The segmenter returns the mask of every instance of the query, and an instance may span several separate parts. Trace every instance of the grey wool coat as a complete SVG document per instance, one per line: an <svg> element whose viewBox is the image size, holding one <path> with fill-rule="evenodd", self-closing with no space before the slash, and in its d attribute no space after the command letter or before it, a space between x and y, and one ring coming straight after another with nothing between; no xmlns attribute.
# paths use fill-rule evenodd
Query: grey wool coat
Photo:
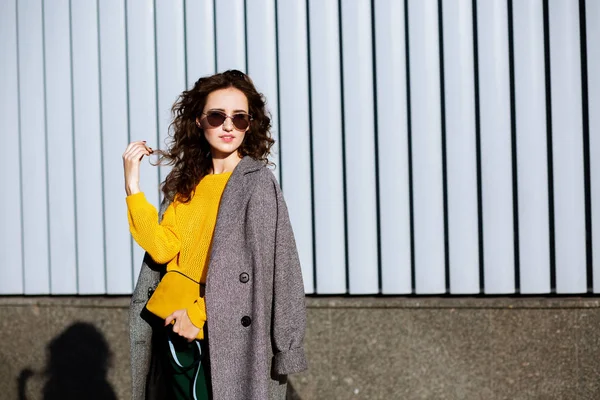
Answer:
<svg viewBox="0 0 600 400"><path fill-rule="evenodd" d="M207 324L213 398L217 400L284 399L286 392L286 376L307 369L303 346L306 321L304 289L296 246L285 203L279 186L274 176L264 163L245 156L234 170L223 192L214 233L206 286L205 300L207 311ZM154 397L146 392L147 380L152 378L152 327L140 316L151 291L160 278L161 266L153 265L147 254L131 300L130 313L131 367L134 400ZM161 214L166 207L163 203Z"/></svg>

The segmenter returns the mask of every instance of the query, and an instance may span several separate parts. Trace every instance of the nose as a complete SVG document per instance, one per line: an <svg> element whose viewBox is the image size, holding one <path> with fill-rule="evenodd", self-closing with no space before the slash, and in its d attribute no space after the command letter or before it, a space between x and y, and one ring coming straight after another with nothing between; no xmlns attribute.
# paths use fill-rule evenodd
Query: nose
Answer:
<svg viewBox="0 0 600 400"><path fill-rule="evenodd" d="M228 117L225 118L225 121L224 121L222 126L225 131L229 132L233 130L233 125L232 118L228 116Z"/></svg>

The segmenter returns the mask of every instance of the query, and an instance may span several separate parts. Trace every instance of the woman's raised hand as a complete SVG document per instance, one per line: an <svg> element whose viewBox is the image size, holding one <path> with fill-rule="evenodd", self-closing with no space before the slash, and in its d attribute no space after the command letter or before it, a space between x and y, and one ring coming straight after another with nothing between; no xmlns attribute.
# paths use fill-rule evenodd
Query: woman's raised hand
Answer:
<svg viewBox="0 0 600 400"><path fill-rule="evenodd" d="M150 147L146 146L146 141L136 141L129 144L123 154L123 160L125 183L125 189L128 196L140 192L139 182L140 170L140 164L144 155L149 156L153 151Z"/></svg>

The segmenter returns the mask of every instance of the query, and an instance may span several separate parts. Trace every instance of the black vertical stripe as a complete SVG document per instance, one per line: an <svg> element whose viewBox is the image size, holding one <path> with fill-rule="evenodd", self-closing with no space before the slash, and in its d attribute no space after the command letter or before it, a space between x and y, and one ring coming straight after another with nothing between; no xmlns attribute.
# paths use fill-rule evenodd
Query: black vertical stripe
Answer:
<svg viewBox="0 0 600 400"><path fill-rule="evenodd" d="M45 10L46 4L45 0L42 0L41 22L42 24L42 49L43 71L43 88L44 110L44 124L45 146L45 173L46 195L47 242L48 250L48 292L52 294L52 250L51 239L50 196L49 189L50 185L49 180L48 140L48 111L47 107L48 101L47 91L46 56L45 19Z"/></svg>
<svg viewBox="0 0 600 400"><path fill-rule="evenodd" d="M72 136L73 144L72 148L73 166L73 186L74 206L73 210L74 216L75 249L76 271L76 292L79 293L79 265L78 226L77 201L77 174L76 161L77 159L75 145L76 142L75 129L74 89L73 64L73 41L72 22L73 18L72 13L72 0L69 0L69 14L70 58L70 66L71 112Z"/></svg>
<svg viewBox="0 0 600 400"><path fill-rule="evenodd" d="M410 204L410 221L411 243L411 286L413 294L416 293L416 276L415 253L414 215L413 173L412 168L412 129L411 106L410 64L409 26L409 7L408 2L411 0L404 0L405 38L406 79L407 121L408 155L409 194Z"/></svg>
<svg viewBox="0 0 600 400"><path fill-rule="evenodd" d="M519 224L518 182L518 169L517 158L518 154L517 143L516 113L515 80L514 45L513 10L513 0L507 0L508 20L508 40L509 62L510 105L511 133L511 152L512 156L511 160L512 172L513 207L514 257L515 291L519 294L521 285L520 280L521 275L520 270Z"/></svg>
<svg viewBox="0 0 600 400"><path fill-rule="evenodd" d="M15 22L16 45L17 79L17 121L18 129L19 179L20 207L21 243L21 274L23 293L25 289L25 252L24 245L25 241L24 234L25 229L24 222L24 213L25 211L23 201L23 157L21 156L22 152L22 124L21 119L23 114L21 108L21 80L20 68L21 66L20 57L19 22L18 0L15 0Z"/></svg>
<svg viewBox="0 0 600 400"><path fill-rule="evenodd" d="M310 161L311 199L311 229L312 239L313 283L313 289L316 294L317 287L317 281L316 250L316 236L315 199L314 186L315 188L314 167L314 156L312 151L314 142L313 118L312 117L312 90L311 59L311 55L310 48L311 44L310 37L310 13L309 0L305 0L306 18L307 53L308 94L309 110L309 142L311 151L309 153Z"/></svg>
<svg viewBox="0 0 600 400"><path fill-rule="evenodd" d="M155 102L156 138L157 148L163 148L160 142L160 134L159 134L161 127L160 128L159 98L160 94L158 81L159 81L158 59L157 42L157 31L156 0L153 0L153 19L154 25L153 29L154 49L154 57L155 77L154 81L155 89ZM161 183L161 179L160 172L162 167L159 165L157 172L158 187L160 188Z"/></svg>
<svg viewBox="0 0 600 400"><path fill-rule="evenodd" d="M448 204L447 159L446 148L446 130L445 89L444 49L443 26L443 12L442 1L438 0L438 16L439 56L440 88L441 145L442 163L443 202L444 244L445 274L445 284L446 292L450 293L450 280L449 239Z"/></svg>
<svg viewBox="0 0 600 400"><path fill-rule="evenodd" d="M373 93L374 139L374 149L376 196L376 212L377 234L377 251L378 289L380 294L382 291L382 265L381 242L381 224L380 189L379 171L378 142L378 135L379 131L378 126L378 113L377 90L377 60L376 53L375 7L374 0L371 0L371 25L372 53Z"/></svg>
<svg viewBox="0 0 600 400"><path fill-rule="evenodd" d="M125 47L126 88L127 114L127 142L131 143L131 117L130 92L129 75L130 71L129 64L129 48L128 31L129 27L128 22L128 9L127 5L128 1L127 0L123 2L124 9ZM135 265L134 254L134 242L133 237L129 234L130 250L131 274L132 291L134 289L135 281L136 281L134 263Z"/></svg>
<svg viewBox="0 0 600 400"><path fill-rule="evenodd" d="M340 72L341 109L342 146L343 172L344 207L344 215L345 227L344 231L345 247L345 266L346 288L346 292L349 293L350 286L349 269L348 235L348 215L347 198L348 194L347 187L346 162L345 129L345 110L344 87L344 74L343 51L343 41L342 18L342 0L338 0L338 22L339 44Z"/></svg>
<svg viewBox="0 0 600 400"><path fill-rule="evenodd" d="M188 74L188 68L187 45L188 41L187 36L187 0L182 0L183 4L183 30L184 62L184 69L185 89L190 88L190 84Z"/></svg>
<svg viewBox="0 0 600 400"><path fill-rule="evenodd" d="M215 73L219 72L218 69L218 59L217 26L217 0L213 0L213 31L214 39L213 37L214 45L214 69Z"/></svg>
<svg viewBox="0 0 600 400"><path fill-rule="evenodd" d="M480 111L479 77L478 54L478 29L477 6L477 0L472 0L473 28L474 73L475 123L476 150L477 170L477 192L478 214L479 254L479 277L480 293L485 293L485 278L484 274L485 268L484 248L483 225L483 210L482 187L482 169Z"/></svg>
<svg viewBox="0 0 600 400"><path fill-rule="evenodd" d="M248 58L249 58L248 51L248 28L247 7L247 0L244 0L244 4L243 2L244 8L244 38L245 60L245 71L247 75L249 72L248 67L249 69Z"/></svg>
<svg viewBox="0 0 600 400"><path fill-rule="evenodd" d="M550 278L551 292L556 293L556 270L555 247L555 230L554 207L554 193L553 170L553 157L552 122L551 73L549 18L548 0L544 0L543 5L544 33L545 67L546 109L547 141L548 177L549 224L550 256Z"/></svg>
<svg viewBox="0 0 600 400"><path fill-rule="evenodd" d="M281 127L281 90L280 79L279 44L280 46L279 38L278 5L278 0L274 0L275 8L274 12L275 16L275 39L276 43L275 47L276 55L276 69L277 77L276 75L277 97L277 105L278 113L277 128L279 144L278 145L279 161L279 165L278 165L280 177L282 177L282 164L283 164L281 155L282 151L281 142L282 138ZM280 185L283 190L283 179L280 179Z"/></svg>
<svg viewBox="0 0 600 400"><path fill-rule="evenodd" d="M102 77L101 72L102 71L101 44L100 7L99 0L96 0L97 36L98 72L98 88L99 114L100 154L101 166L100 164L101 180L100 185L101 183L102 220L103 256L104 276L104 287L105 293L108 293L108 278L106 256L107 252L106 239L106 206L105 191L104 150L103 146L104 142L103 119Z"/></svg>
<svg viewBox="0 0 600 400"><path fill-rule="evenodd" d="M579 2L581 65L582 95L583 147L584 165L585 203L586 245L586 263L587 287L589 292L593 292L593 269L592 214L591 189L590 151L589 136L589 108L588 85L587 50L587 34L586 5L585 0L580 0Z"/></svg>

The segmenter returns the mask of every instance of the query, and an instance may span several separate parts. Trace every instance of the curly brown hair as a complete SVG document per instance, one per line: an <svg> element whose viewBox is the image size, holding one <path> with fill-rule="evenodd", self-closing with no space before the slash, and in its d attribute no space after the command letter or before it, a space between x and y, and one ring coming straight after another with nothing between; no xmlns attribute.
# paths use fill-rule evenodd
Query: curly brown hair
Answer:
<svg viewBox="0 0 600 400"><path fill-rule="evenodd" d="M195 188L202 178L210 172L212 165L210 146L205 137L201 127L196 126L196 119L201 117L208 95L214 91L233 87L244 93L248 101L249 113L252 117L249 128L241 145L238 149L238 154L242 157L246 155L271 165L267 157L274 142L270 134L271 122L266 109L266 102L264 96L257 91L251 79L245 74L237 70L230 70L210 76L201 78L194 84L192 89L182 92L172 108L173 119L169 127L169 142L167 151L155 151L159 156L156 165L172 165L173 167L162 185L162 190L166 198L171 201L177 196L178 201L189 202L193 195Z"/></svg>

